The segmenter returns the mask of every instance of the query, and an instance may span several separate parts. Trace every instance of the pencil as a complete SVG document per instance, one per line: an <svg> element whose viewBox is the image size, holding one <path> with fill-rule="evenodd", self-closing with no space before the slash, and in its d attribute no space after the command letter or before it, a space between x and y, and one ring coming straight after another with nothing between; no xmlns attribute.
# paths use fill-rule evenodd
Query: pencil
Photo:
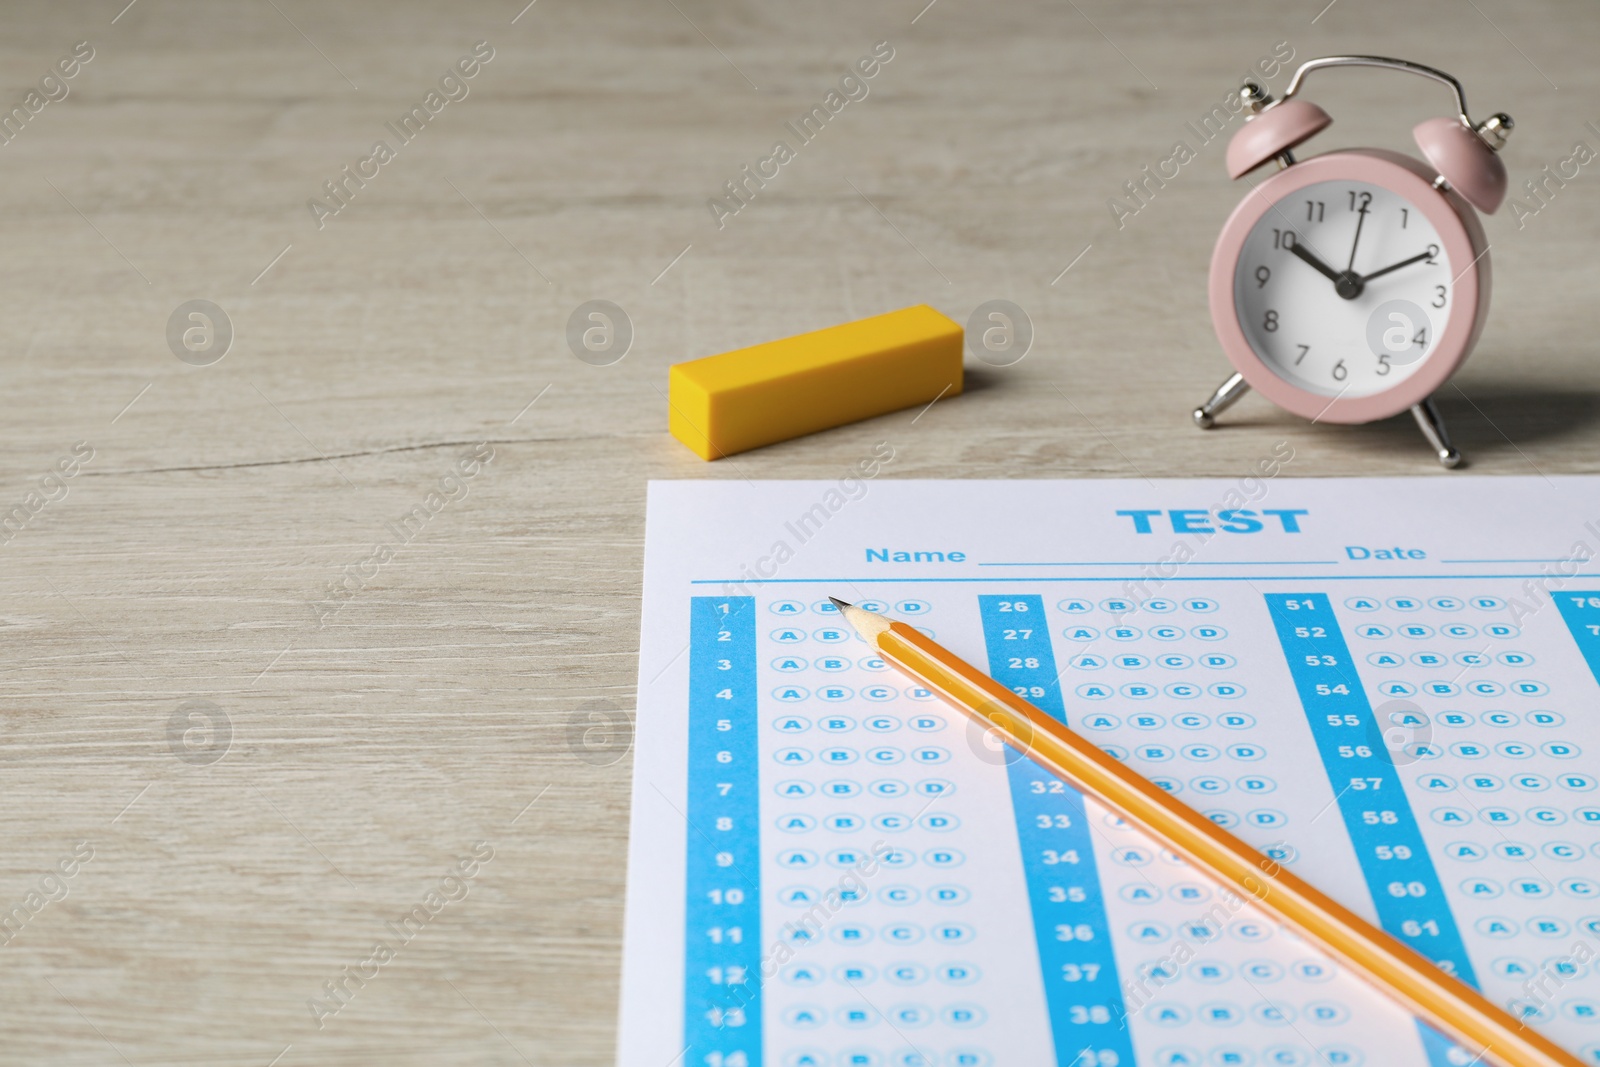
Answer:
<svg viewBox="0 0 1600 1067"><path fill-rule="evenodd" d="M1043 767L1105 805L1198 868L1249 899L1475 1054L1507 1067L1582 1067L1580 1061L1408 946L1391 937L1086 740L1046 713L910 626L830 597L840 612L885 661L973 719Z"/></svg>

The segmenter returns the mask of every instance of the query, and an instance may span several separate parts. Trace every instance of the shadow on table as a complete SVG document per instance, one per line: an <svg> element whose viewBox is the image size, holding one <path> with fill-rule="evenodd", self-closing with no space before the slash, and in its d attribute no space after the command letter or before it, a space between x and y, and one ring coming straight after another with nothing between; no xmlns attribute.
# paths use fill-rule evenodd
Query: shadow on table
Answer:
<svg viewBox="0 0 1600 1067"><path fill-rule="evenodd" d="M1003 379L1003 371L990 367L969 365L964 368L962 391L967 394L983 391L997 387Z"/></svg>
<svg viewBox="0 0 1600 1067"><path fill-rule="evenodd" d="M1504 380L1477 380L1463 386L1449 382L1435 394L1435 402L1456 446L1467 456L1469 464L1474 455L1520 451L1524 448L1573 436L1600 419L1600 391L1582 387L1562 388ZM1422 447L1421 435L1409 413L1384 422L1380 436L1385 444L1401 444L1401 439Z"/></svg>

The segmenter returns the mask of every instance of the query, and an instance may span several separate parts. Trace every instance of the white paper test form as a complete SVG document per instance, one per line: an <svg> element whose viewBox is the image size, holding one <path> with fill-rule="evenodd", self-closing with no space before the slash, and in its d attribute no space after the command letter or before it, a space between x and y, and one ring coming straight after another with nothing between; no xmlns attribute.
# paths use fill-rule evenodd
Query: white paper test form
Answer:
<svg viewBox="0 0 1600 1067"><path fill-rule="evenodd" d="M1464 1065L1467 1056L1312 948L1059 781L969 727L966 719L884 665L843 623L826 598L832 595L908 621L1575 1052L1600 1065L1600 574L1600 478L1439 478L1331 480L655 482L650 484L619 1060L622 1067L964 1067L1015 1065L1246 1067Z"/></svg>

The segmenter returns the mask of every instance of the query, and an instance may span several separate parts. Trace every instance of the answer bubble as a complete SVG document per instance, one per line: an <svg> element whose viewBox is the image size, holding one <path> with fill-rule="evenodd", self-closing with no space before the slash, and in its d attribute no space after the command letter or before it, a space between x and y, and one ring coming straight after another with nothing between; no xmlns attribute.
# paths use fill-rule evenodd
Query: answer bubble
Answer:
<svg viewBox="0 0 1600 1067"><path fill-rule="evenodd" d="M1426 757L1432 752L1433 728L1432 720L1419 705L1409 700L1397 699L1384 702L1375 708L1368 733L1376 733L1378 743L1371 747L1386 750L1394 767L1406 767Z"/></svg>

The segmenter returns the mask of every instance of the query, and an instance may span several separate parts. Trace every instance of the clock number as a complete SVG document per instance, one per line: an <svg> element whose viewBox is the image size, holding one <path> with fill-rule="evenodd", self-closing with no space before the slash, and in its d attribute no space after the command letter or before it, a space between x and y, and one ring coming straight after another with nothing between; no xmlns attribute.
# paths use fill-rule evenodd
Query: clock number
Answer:
<svg viewBox="0 0 1600 1067"><path fill-rule="evenodd" d="M1263 265L1256 268L1255 277L1258 283L1258 289L1264 288L1271 276L1271 270L1267 267Z"/></svg>
<svg viewBox="0 0 1600 1067"><path fill-rule="evenodd" d="M1437 244L1431 244L1427 246L1428 257L1426 261L1428 265L1436 265L1436 258L1441 250Z"/></svg>
<svg viewBox="0 0 1600 1067"><path fill-rule="evenodd" d="M1425 350L1427 346L1427 329L1425 325L1424 327L1420 328L1412 339L1412 344Z"/></svg>
<svg viewBox="0 0 1600 1067"><path fill-rule="evenodd" d="M1325 214L1325 202L1308 200L1305 201L1307 208L1307 222L1315 221L1322 222Z"/></svg>
<svg viewBox="0 0 1600 1067"><path fill-rule="evenodd" d="M1265 313L1263 321L1263 328L1268 332L1276 332L1279 324L1279 316L1277 311L1269 309Z"/></svg>
<svg viewBox="0 0 1600 1067"><path fill-rule="evenodd" d="M1367 211L1372 200L1371 192L1358 192L1351 189L1348 193L1349 201L1349 210L1363 212Z"/></svg>
<svg viewBox="0 0 1600 1067"><path fill-rule="evenodd" d="M1295 361L1296 366L1300 365L1310 350L1310 345L1298 344L1296 347L1300 350L1298 356Z"/></svg>
<svg viewBox="0 0 1600 1067"><path fill-rule="evenodd" d="M1379 353L1378 358L1379 365L1376 373L1380 376L1384 376L1390 373L1392 367L1389 361L1389 357L1388 353Z"/></svg>
<svg viewBox="0 0 1600 1067"><path fill-rule="evenodd" d="M1407 228L1409 212L1407 208L1402 208L1400 209L1402 216L1402 229Z"/></svg>
<svg viewBox="0 0 1600 1067"><path fill-rule="evenodd" d="M1287 250L1293 248L1297 242L1295 233L1291 230L1280 230L1273 227L1273 248Z"/></svg>
<svg viewBox="0 0 1600 1067"><path fill-rule="evenodd" d="M1348 370L1343 359L1339 359L1333 367L1331 373L1334 380L1339 381L1344 381L1348 376Z"/></svg>
<svg viewBox="0 0 1600 1067"><path fill-rule="evenodd" d="M1435 285L1436 295L1436 299L1432 302L1431 306L1435 308L1443 308L1446 303L1447 288L1443 285Z"/></svg>

